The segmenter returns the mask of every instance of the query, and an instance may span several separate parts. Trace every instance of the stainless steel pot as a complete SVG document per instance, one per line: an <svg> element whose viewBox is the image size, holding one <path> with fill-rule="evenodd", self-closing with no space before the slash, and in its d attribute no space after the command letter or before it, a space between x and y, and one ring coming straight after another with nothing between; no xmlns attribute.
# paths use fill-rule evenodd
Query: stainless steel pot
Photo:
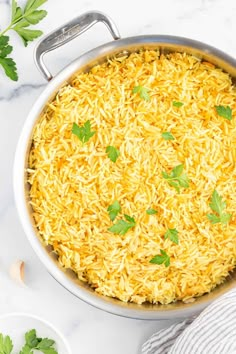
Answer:
<svg viewBox="0 0 236 354"><path fill-rule="evenodd" d="M158 48L164 53L174 51L191 53L220 67L227 72L236 80L236 60L224 53L208 45L192 40L173 36L159 35L153 35L139 36L121 39L118 30L110 18L101 12L88 12L74 19L43 38L36 48L35 55L36 64L43 75L50 82L44 91L35 103L24 125L16 151L14 169L14 187L16 204L22 225L30 243L40 259L54 278L62 285L77 297L98 308L117 315L140 319L159 319L189 316L199 311L219 296L236 285L236 271L220 286L210 293L199 298L193 303L186 304L182 302L178 302L167 305L161 305L124 303L116 299L100 296L84 283L80 282L72 271L62 269L59 265L49 246L46 249L37 233L32 215L32 211L29 204L28 186L26 182L26 171L29 151L31 144L32 131L39 117L47 102L51 100L60 87L69 82L72 76L79 71L85 71L97 64L105 61L107 57L118 55L125 52L133 52L143 48L147 49ZM88 29L97 22L102 22L107 26L115 40L92 50L81 56L69 65L53 78L43 61L44 54L57 48L73 39Z"/></svg>

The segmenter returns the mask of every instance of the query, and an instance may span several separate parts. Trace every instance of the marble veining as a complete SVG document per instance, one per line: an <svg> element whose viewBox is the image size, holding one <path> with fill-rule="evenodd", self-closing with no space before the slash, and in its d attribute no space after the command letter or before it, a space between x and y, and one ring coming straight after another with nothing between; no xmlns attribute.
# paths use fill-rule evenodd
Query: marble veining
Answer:
<svg viewBox="0 0 236 354"><path fill-rule="evenodd" d="M12 184L12 169L15 151L20 132L27 115L35 101L47 84L35 66L33 58L34 43L25 48L14 33L9 33L14 49L13 55L17 63L19 74L19 81L15 83L6 78L0 69L0 155L1 163L0 186L0 234L1 242L0 265L0 314L15 311L21 311L30 312L43 317L50 321L62 331L70 343L74 354L139 354L142 342L156 330L167 326L177 320L163 321L140 321L117 317L94 308L77 299L58 284L46 271L31 248L25 236L19 221L14 203ZM68 0L49 0L44 6L48 11L48 16L37 27L48 33L70 19L83 12L96 9L107 13L116 23L123 37L144 34L172 34L196 39L212 45L236 57L236 44L235 40L236 26L236 0L151 0L144 2L134 0L114 2L107 0L94 0L86 1ZM104 26L99 24L73 42L47 56L46 61L50 70L56 72L65 66L83 52L112 39ZM11 280L8 273L9 266L15 259L23 259L26 263L26 287L20 287ZM0 28L4 28L8 22L10 7L10 0L0 0Z"/></svg>
<svg viewBox="0 0 236 354"><path fill-rule="evenodd" d="M13 90L10 90L7 95L3 95L2 97L0 93L0 101L5 101L9 102L14 99L19 97L23 94L22 93L26 94L29 91L36 90L34 89L39 89L46 86L44 85L46 84L34 84L26 83L19 86L19 87Z"/></svg>
<svg viewBox="0 0 236 354"><path fill-rule="evenodd" d="M5 4L9 5L10 4L10 0L0 0L0 4Z"/></svg>

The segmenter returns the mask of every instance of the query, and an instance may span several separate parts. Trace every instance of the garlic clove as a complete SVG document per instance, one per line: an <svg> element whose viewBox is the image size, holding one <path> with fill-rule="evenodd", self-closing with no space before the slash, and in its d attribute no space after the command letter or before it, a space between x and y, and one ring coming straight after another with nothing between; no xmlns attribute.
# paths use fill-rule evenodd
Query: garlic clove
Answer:
<svg viewBox="0 0 236 354"><path fill-rule="evenodd" d="M24 279L24 275L25 265L24 261L20 260L18 260L11 264L9 271L9 273L11 277L14 281L20 285L25 285Z"/></svg>

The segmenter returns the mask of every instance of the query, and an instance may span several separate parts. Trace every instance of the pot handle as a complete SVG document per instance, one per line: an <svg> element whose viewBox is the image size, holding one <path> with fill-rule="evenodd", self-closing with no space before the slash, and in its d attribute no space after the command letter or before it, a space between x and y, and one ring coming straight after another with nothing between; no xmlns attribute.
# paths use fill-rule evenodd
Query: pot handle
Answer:
<svg viewBox="0 0 236 354"><path fill-rule="evenodd" d="M103 22L107 26L113 37L116 40L120 38L119 32L116 26L110 17L101 12L95 11L91 12L87 12L77 17L58 28L46 36L40 41L35 49L34 56L35 62L37 67L44 77L49 81L53 78L52 74L50 72L47 68L44 62L43 58L44 54L53 50L61 46L75 38L87 30L91 27L98 22Z"/></svg>

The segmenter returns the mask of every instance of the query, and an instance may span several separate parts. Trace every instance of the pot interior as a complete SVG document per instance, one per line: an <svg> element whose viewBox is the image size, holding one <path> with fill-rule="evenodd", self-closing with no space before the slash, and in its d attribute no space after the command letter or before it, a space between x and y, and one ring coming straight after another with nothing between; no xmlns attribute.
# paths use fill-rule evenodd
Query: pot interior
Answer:
<svg viewBox="0 0 236 354"><path fill-rule="evenodd" d="M181 38L169 36L140 36L136 37L123 39L108 43L85 54L76 60L65 69L61 71L55 79L51 81L42 97L41 96L36 104L40 109L37 108L39 114L32 119L33 123L30 129L28 129L28 135L25 150L24 183L25 205L32 230L27 232L28 237L36 252L51 274L57 280L66 288L81 299L97 307L112 313L128 317L147 319L156 319L188 316L200 310L219 296L235 286L236 276L236 270L229 275L224 283L218 286L211 292L196 299L195 303L184 303L180 301L166 305L145 303L141 305L133 303L124 303L114 298L105 297L96 293L86 284L79 280L73 271L62 268L57 261L57 257L51 247L44 246L36 228L29 201L29 185L25 182L27 179L26 170L28 163L28 157L32 142L32 138L33 128L37 121L47 102L53 99L59 88L69 83L77 73L88 71L94 66L104 62L109 58L116 56L121 56L144 49L159 49L161 53L180 52L186 52L215 65L231 75L233 83L236 83L236 61L232 58L214 48L210 47L199 42Z"/></svg>

